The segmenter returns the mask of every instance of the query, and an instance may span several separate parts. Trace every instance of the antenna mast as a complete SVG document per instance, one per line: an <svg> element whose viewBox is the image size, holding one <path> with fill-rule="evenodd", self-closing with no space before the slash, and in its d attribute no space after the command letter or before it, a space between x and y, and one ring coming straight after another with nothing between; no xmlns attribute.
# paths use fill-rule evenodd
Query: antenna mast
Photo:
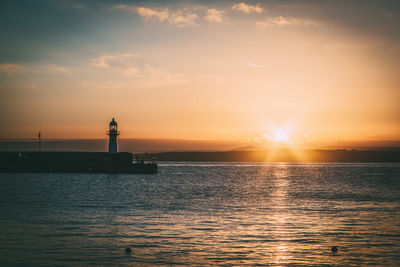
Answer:
<svg viewBox="0 0 400 267"><path fill-rule="evenodd" d="M39 148L39 152L41 152L41 134L40 130L38 134Z"/></svg>

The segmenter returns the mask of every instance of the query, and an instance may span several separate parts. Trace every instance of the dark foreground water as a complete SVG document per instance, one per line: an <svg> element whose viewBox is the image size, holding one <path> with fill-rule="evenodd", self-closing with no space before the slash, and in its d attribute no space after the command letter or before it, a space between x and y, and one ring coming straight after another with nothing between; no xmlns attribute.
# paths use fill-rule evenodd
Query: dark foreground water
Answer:
<svg viewBox="0 0 400 267"><path fill-rule="evenodd" d="M112 266L181 265L217 265L318 266L391 266L400 264L400 164L178 164L161 164L158 175L55 174L0 174L0 266L74 265ZM331 252L331 246L337 246L339 250L336 254ZM128 246L132 249L131 255L123 252Z"/></svg>

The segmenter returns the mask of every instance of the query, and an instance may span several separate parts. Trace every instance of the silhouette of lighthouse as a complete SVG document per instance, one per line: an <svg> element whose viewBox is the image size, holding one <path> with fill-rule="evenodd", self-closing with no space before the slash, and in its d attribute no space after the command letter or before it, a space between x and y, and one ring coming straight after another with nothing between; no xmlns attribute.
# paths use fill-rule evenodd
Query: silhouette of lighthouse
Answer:
<svg viewBox="0 0 400 267"><path fill-rule="evenodd" d="M117 136L121 133L119 133L117 124L115 120L113 118L109 125L109 130L107 133L108 136L109 134L109 153L117 153L118 151L118 143Z"/></svg>

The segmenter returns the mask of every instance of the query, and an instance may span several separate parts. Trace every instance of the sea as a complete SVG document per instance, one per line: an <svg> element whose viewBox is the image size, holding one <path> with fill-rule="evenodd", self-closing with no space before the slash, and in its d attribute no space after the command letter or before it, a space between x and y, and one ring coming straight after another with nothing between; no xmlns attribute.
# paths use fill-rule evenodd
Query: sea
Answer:
<svg viewBox="0 0 400 267"><path fill-rule="evenodd" d="M322 163L308 164L274 163L193 163L170 162L159 164L159 173L154 175L114 174L57 174L53 173L33 174L0 174L0 266L161 266L165 265L182 266L351 266L400 266L400 164L352 164ZM337 252L332 252L332 247L337 247Z"/></svg>

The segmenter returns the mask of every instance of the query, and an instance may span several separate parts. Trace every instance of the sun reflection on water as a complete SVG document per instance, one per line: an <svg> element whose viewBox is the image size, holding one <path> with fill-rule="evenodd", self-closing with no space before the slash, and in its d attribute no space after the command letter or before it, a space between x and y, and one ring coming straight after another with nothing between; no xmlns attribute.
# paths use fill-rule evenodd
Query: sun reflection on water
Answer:
<svg viewBox="0 0 400 267"><path fill-rule="evenodd" d="M289 260L292 258L290 254L289 253L289 247L283 244L282 245L278 245L274 247L274 251L272 257L272 263L277 264L283 264L291 262Z"/></svg>
<svg viewBox="0 0 400 267"><path fill-rule="evenodd" d="M272 262L276 264L281 264L288 263L291 258L289 247L287 241L291 238L287 236L290 234L286 226L287 220L289 219L289 215L287 209L289 205L287 197L288 193L288 187L289 185L288 174L289 176L287 164L281 163L273 169L272 177L274 185L274 190L272 193L273 198L271 204L274 210L273 214L271 219L274 223L272 231L272 234L275 240L279 240L278 244L272 247L273 251L271 257Z"/></svg>
<svg viewBox="0 0 400 267"><path fill-rule="evenodd" d="M183 265L206 266L225 265L308 266L312 265L339 266L395 266L398 261L399 241L398 215L399 205L397 195L399 167L333 165L329 164L275 164L255 165L250 164L230 166L170 166L160 171L160 175L149 177L131 176L97 177L93 184L94 176L79 176L75 177L47 175L35 176L15 176L19 179L2 179L3 183L16 190L24 189L23 195L29 198L31 203L42 203L31 207L15 198L11 203L20 209L10 218L10 224L3 220L1 229L17 229L18 238L24 241L12 246L2 246L12 258L16 252L29 251L21 262L27 265L41 265L42 258L36 258L37 250L28 251L32 246L55 254L50 262L57 264L61 254L70 263L74 260L89 258L99 265ZM41 202L37 201L38 192L50 185L55 186ZM41 215L40 220L49 220L49 224L37 225L39 217L31 217L31 208L36 208L36 213ZM61 194L63 201L54 206L53 202L61 197L54 198L53 190ZM4 240L15 238L15 233L3 231ZM339 250L335 255L330 251L332 246L337 246ZM4 194L8 199L14 196L4 189ZM20 211L27 215L22 224ZM124 250L128 247L133 250L128 256ZM3 203L3 213L11 211ZM35 235L26 235L32 231L35 226Z"/></svg>

